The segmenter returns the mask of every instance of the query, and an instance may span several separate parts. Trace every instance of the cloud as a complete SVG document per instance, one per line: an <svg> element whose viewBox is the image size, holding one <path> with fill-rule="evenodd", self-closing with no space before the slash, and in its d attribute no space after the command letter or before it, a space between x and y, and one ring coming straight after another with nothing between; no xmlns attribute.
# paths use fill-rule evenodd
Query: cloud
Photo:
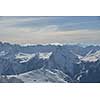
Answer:
<svg viewBox="0 0 100 100"><path fill-rule="evenodd" d="M47 19L48 18L42 17L11 17L7 16L9 17L1 17L0 20L0 26L2 26L7 27L5 26L9 27L13 27L17 25L28 23L34 22L34 23L39 21L40 22Z"/></svg>
<svg viewBox="0 0 100 100"><path fill-rule="evenodd" d="M84 20L75 21L67 19L67 17L23 17L19 16L21 17L0 17L0 39L1 41L5 41L17 43L36 43L45 43L58 42L62 43L79 42L77 43L84 42L93 42L100 43L100 24L98 20L92 20L86 21L88 20L82 21Z"/></svg>
<svg viewBox="0 0 100 100"><path fill-rule="evenodd" d="M54 26L48 26L41 30L35 30L31 28L19 28L21 29L17 28L19 29L15 28L11 28L10 30L10 28L6 30L7 29L3 30L4 32L5 30L5 34L2 34L0 38L0 40L4 41L8 41L16 43L51 43L53 42L68 43L72 42L76 43L85 42L90 43L88 42L93 43L100 43L100 30L78 30L62 31L56 31L56 27ZM6 33L7 30L8 33ZM9 36L8 34L9 32Z"/></svg>

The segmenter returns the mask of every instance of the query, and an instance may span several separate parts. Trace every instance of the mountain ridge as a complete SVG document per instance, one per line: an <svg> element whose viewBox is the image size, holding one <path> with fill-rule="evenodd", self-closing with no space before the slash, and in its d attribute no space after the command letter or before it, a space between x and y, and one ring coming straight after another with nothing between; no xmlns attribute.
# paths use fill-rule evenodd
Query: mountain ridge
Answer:
<svg viewBox="0 0 100 100"><path fill-rule="evenodd" d="M49 44L48 46L47 44L41 45L40 44L34 45L22 46L18 44L16 44L4 43L0 42L0 63L1 61L0 68L0 75L20 75L20 74L29 72L29 71L41 69L43 66L45 70L46 69L47 69L51 71L55 69L56 69L63 72L65 74L69 76L70 76L73 81L73 82L83 82L88 81L88 79L83 81L83 80L81 81L82 75L85 76L87 75L90 70L93 70L91 71L94 75L93 69L94 70L98 70L99 72L99 60L95 60L94 62L88 62L88 60L85 60L90 58L93 60L91 57L93 56L97 58L97 54L99 59L100 57L100 46L88 45L90 46L83 47L79 45L59 44L56 43L56 46L55 43L51 45ZM98 66L96 67L90 67L92 66ZM82 74L81 77L80 74ZM94 77L96 75L92 76ZM85 67L82 66L84 65ZM84 72L84 75L83 74ZM99 75L98 76L99 78Z"/></svg>

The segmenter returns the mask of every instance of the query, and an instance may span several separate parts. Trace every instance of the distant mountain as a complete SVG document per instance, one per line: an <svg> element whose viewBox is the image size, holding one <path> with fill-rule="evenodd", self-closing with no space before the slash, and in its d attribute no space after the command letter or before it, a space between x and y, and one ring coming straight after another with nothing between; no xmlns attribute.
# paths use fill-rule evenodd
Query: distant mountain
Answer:
<svg viewBox="0 0 100 100"><path fill-rule="evenodd" d="M4 43L0 42L0 74L1 76L5 75L9 77L12 76L17 77L15 78L22 79L25 75L25 79L24 82L82 82L100 82L100 46L90 45L83 47L85 46L75 45L59 44L55 43L57 44L35 45L20 45L16 44ZM63 72L64 76L59 78L59 76L58 72L60 72L61 77ZM43 72L49 74L49 76L44 76L46 75L44 74L42 74ZM29 81L27 78L28 76L30 79ZM50 80L47 78L50 77ZM44 78L47 80L47 81L44 80ZM40 75L39 77L37 76ZM32 80L34 79L35 81ZM52 80L53 78L53 81L51 81ZM36 75L36 79L35 77Z"/></svg>

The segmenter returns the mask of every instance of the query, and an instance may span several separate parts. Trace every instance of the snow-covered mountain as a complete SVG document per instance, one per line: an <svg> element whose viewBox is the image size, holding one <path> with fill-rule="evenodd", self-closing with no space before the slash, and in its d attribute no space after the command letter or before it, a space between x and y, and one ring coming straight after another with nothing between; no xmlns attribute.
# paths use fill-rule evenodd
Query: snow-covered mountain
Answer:
<svg viewBox="0 0 100 100"><path fill-rule="evenodd" d="M96 82L94 83L100 82L100 51L95 51L97 52L91 53L89 52L86 56L82 56L79 58L79 62L74 66L76 67L78 72L77 73L75 76L75 80L77 80L79 82Z"/></svg>
<svg viewBox="0 0 100 100"><path fill-rule="evenodd" d="M86 62L95 62L99 60L100 60L100 51L97 51L97 52L89 54L81 58L80 60Z"/></svg>
<svg viewBox="0 0 100 100"><path fill-rule="evenodd" d="M12 78L15 82L19 82L15 80L22 80L22 82L100 82L99 80L100 78L99 71L100 67L100 46L89 45L89 46L72 45L62 44L56 44L36 45L23 45L25 46L14 44L4 43L0 42L0 75L6 75L10 77L8 78L14 77ZM89 76L90 76L90 71L92 74L91 80ZM98 80L96 80L92 79L94 78L97 77L96 79L98 78ZM0 78L3 79L4 77ZM45 74L42 73L47 73ZM82 78L87 78L85 79Z"/></svg>
<svg viewBox="0 0 100 100"><path fill-rule="evenodd" d="M62 83L73 82L71 78L67 75L63 73L63 72L56 69L52 70L52 71L48 69L45 69L44 67L36 70L34 70L18 75L12 75L8 76L9 78L14 77L21 80L22 82L29 83L46 83L44 82L49 83L59 83L57 82Z"/></svg>

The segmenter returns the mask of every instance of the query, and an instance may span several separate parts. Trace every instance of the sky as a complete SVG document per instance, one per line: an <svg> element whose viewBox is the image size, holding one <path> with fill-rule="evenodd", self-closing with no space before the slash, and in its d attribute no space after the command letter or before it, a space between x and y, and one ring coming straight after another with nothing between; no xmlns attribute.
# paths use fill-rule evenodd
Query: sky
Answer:
<svg viewBox="0 0 100 100"><path fill-rule="evenodd" d="M48 17L44 16L8 16L1 16L0 19L0 41L13 43L24 44L33 44L50 43L93 43L100 44L100 17L98 16L57 16L53 17L53 16Z"/></svg>

